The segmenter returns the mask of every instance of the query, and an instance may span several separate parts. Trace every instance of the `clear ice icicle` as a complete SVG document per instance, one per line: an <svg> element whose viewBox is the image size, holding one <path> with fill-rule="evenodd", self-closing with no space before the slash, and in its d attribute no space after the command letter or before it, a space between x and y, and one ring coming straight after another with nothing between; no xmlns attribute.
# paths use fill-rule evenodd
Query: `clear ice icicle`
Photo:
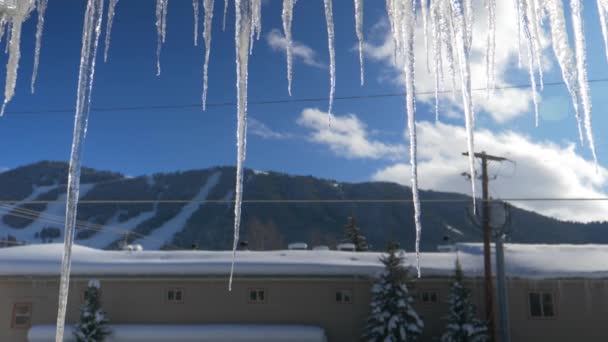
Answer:
<svg viewBox="0 0 608 342"><path fill-rule="evenodd" d="M469 59L469 52L466 45L466 28L464 15L462 6L459 0L452 0L452 11L454 20L455 32L455 36L454 43L458 58L458 62L460 70L461 89L467 136L467 144L469 164L469 170L471 177L471 186L473 201L473 207L475 208L476 195L475 178L474 134L474 118L472 97L471 88L471 77Z"/></svg>
<svg viewBox="0 0 608 342"><path fill-rule="evenodd" d="M442 73L442 64L441 43L438 30L439 30L438 16L439 16L438 10L437 1L432 1L430 9L431 15L432 45L433 43L433 66L434 86L435 108L435 120L439 122L439 99L440 77Z"/></svg>
<svg viewBox="0 0 608 342"><path fill-rule="evenodd" d="M241 215L241 210L243 187L243 171L246 149L247 109L247 94L248 72L248 65L251 23L252 19L252 9L250 0L235 0L235 36L237 87L237 155L235 202L234 211L235 216L234 227L233 256L230 273L229 284L229 290L231 290L239 235Z"/></svg>
<svg viewBox="0 0 608 342"><path fill-rule="evenodd" d="M564 14L563 6L561 0L545 0L544 3L550 22L550 29L553 49L562 73L562 77L570 94L575 112L578 127L579 139L583 143L582 123L579 106L579 93L577 77L577 71L573 53L569 45L568 36Z"/></svg>
<svg viewBox="0 0 608 342"><path fill-rule="evenodd" d="M23 1L16 1L14 13L10 19L10 40L8 40L8 50L9 56L6 69L5 98L0 113L0 115L4 115L5 110L8 103L13 98L14 94L18 72L19 61L21 56L20 47L21 34L23 22L25 21L33 9L34 8L34 4L33 0L27 0Z"/></svg>
<svg viewBox="0 0 608 342"><path fill-rule="evenodd" d="M286 49L287 69L288 91L289 96L291 96L293 65L293 51L292 31L293 11L294 5L296 0L283 0L282 19L283 29L286 40Z"/></svg>
<svg viewBox="0 0 608 342"><path fill-rule="evenodd" d="M488 27L486 39L486 78L487 94L489 95L495 88L495 52L496 46L495 42L496 30L496 0L487 0L488 22Z"/></svg>
<svg viewBox="0 0 608 342"><path fill-rule="evenodd" d="M104 62L107 62L108 55L111 39L111 33L113 24L113 20L115 15L115 9L118 2L118 0L109 0L107 19L106 26L105 38L104 47Z"/></svg>
<svg viewBox="0 0 608 342"><path fill-rule="evenodd" d="M156 5L156 23L155 23L157 31L157 48L156 52L157 58L157 76L160 76L161 71L160 62L160 56L163 43L164 44L166 36L166 22L167 12L168 0L157 0Z"/></svg>
<svg viewBox="0 0 608 342"><path fill-rule="evenodd" d="M203 87L202 102L203 110L206 110L206 103L208 87L208 68L210 56L211 47L212 31L212 25L214 5L214 0L203 0L204 15L203 30L203 38L205 46L205 52L203 72Z"/></svg>
<svg viewBox="0 0 608 342"><path fill-rule="evenodd" d="M358 41L358 47L360 67L360 83L362 87L364 84L364 70L363 47L363 0L354 0L355 16L355 26L356 34ZM425 35L426 33L426 27L425 29ZM427 1L423 0L421 1Z"/></svg>
<svg viewBox="0 0 608 342"><path fill-rule="evenodd" d="M71 262L71 257L77 213L77 207L79 194L81 161L89 114L89 109L95 66L95 62L102 21L104 0L88 0L85 15L82 38L81 60L79 70L76 110L75 115L73 140L69 164L66 209L66 217L64 233L64 248L62 260L59 290L59 300L57 320L56 341L63 341L65 320L68 296Z"/></svg>
<svg viewBox="0 0 608 342"><path fill-rule="evenodd" d="M335 40L334 31L334 24L333 17L332 0L324 0L324 8L327 28L328 40L328 45L330 61L330 84L329 107L328 112L330 115L330 119L333 109L333 105L335 89L335 55L334 38Z"/></svg>
<svg viewBox="0 0 608 342"><path fill-rule="evenodd" d="M413 4L413 0L403 1L387 0L387 8L393 39L396 43L395 48L395 56L403 62L403 69L404 81L406 89L406 105L410 160L411 170L412 194L414 209L414 217L416 233L416 257L418 278L421 274L420 269L420 264L419 245L421 232L420 209L420 204L418 187L417 164L417 142L415 118L415 86L414 63L414 42L415 18Z"/></svg>
<svg viewBox="0 0 608 342"><path fill-rule="evenodd" d="M199 14L199 0L193 0L193 4L194 28L194 45L198 47L198 34Z"/></svg>
<svg viewBox="0 0 608 342"><path fill-rule="evenodd" d="M254 42L254 38L259 41L262 27L261 16L262 0L250 0L252 9L251 25L250 34L249 51L250 55L252 54Z"/></svg>
<svg viewBox="0 0 608 342"><path fill-rule="evenodd" d="M531 21L529 15L529 11L526 10L525 6L524 1L518 2L519 10L523 17L522 22L520 25L523 31L528 51L528 67L529 75L531 86L531 90L534 108L535 116L535 126L538 127L539 123L539 107L535 74L535 65L534 61L536 53L531 31Z"/></svg>
<svg viewBox="0 0 608 342"><path fill-rule="evenodd" d="M582 13L582 4L581 0L570 0L574 37L575 51L577 71L578 86L580 95L580 100L582 104L584 116L584 126L587 139L594 161L597 166L597 159L593 134L592 130L591 113L592 106L588 81L587 77L586 50L586 46Z"/></svg>
<svg viewBox="0 0 608 342"><path fill-rule="evenodd" d="M226 23L226 19L228 11L229 4L229 0L224 0L223 18L222 25L222 31L225 31Z"/></svg>
<svg viewBox="0 0 608 342"><path fill-rule="evenodd" d="M35 85L39 66L39 62L41 45L44 22L45 13L48 1L49 0L37 0L36 9L38 13L36 32L35 37L36 37L35 48L33 69L32 73L32 77L30 86L31 88L31 93L33 94L35 90Z"/></svg>
<svg viewBox="0 0 608 342"><path fill-rule="evenodd" d="M527 18L526 22L528 26L529 30L529 39L531 39L533 56L536 66L535 68L538 73L540 86L541 91L544 88L542 64L541 57L542 53L541 34L541 30L539 26L540 16L540 10L536 0L526 0L525 4L526 8L525 10Z"/></svg>

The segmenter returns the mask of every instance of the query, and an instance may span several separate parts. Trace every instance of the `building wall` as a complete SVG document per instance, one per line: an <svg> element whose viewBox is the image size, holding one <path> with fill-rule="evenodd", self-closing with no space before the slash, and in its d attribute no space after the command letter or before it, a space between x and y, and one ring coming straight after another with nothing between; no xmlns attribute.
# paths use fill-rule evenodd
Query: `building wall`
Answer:
<svg viewBox="0 0 608 342"><path fill-rule="evenodd" d="M319 326L325 329L329 341L357 341L364 327L369 310L371 280L359 278L320 279L312 278L235 278L232 292L228 292L226 279L211 278L171 279L137 279L99 278L101 282L103 306L112 324L203 324L216 323L299 324ZM608 313L608 282L604 280L579 280L542 281L512 280L509 285L511 329L512 341L604 341L608 335L608 325L603 322ZM13 304L18 303L32 303L32 324L54 324L56 320L58 285L56 279L4 279L0 279L0 341L26 341L27 329L18 329L11 327ZM450 279L433 279L423 278L409 285L416 298L414 305L425 324L423 341L433 341L440 336L445 326ZM551 318L531 318L528 297L530 290L552 293L556 315ZM66 322L73 323L78 320L78 311L88 279L73 278ZM473 291L472 300L483 311L483 283L477 280L469 280L465 285ZM264 303L249 303L248 290L253 288L265 289L266 299ZM350 304L337 303L335 297L336 290L352 290L354 301ZM184 289L183 302L169 302L165 296L168 288ZM438 303L422 303L421 292L437 293Z"/></svg>

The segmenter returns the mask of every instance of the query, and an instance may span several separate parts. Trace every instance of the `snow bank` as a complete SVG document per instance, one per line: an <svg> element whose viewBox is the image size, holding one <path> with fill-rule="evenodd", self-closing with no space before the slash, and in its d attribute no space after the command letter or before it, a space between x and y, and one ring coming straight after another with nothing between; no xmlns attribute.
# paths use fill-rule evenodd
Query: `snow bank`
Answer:
<svg viewBox="0 0 608 342"><path fill-rule="evenodd" d="M327 340L323 329L318 327L293 325L219 325L109 325L112 333L105 341L112 342L163 342L167 341L180 342L204 342L208 341L219 342L238 342L242 341L257 342L289 341L294 342L323 342ZM28 333L28 341L33 342L55 342L55 325L39 325L31 327ZM64 341L75 341L72 334L73 326L66 326Z"/></svg>
<svg viewBox="0 0 608 342"><path fill-rule="evenodd" d="M75 245L73 253L72 275L95 278L102 276L193 276L228 276L232 257L232 251L141 251L136 253L127 251L106 251ZM381 254L372 252L355 252L324 250L278 250L261 252L249 251L238 251L235 271L238 276L352 276L375 277L383 268L379 260ZM510 277L533 278L608 278L608 245L536 245L506 244L505 249L506 272ZM0 276L58 276L60 267L62 244L44 244L4 248L0 250ZM460 259L465 275L471 277L483 276L483 249L481 244L457 244L453 251L429 253L421 253L421 265L424 277L443 277L452 275L456 256ZM410 266L415 263L415 254L405 253L405 262Z"/></svg>

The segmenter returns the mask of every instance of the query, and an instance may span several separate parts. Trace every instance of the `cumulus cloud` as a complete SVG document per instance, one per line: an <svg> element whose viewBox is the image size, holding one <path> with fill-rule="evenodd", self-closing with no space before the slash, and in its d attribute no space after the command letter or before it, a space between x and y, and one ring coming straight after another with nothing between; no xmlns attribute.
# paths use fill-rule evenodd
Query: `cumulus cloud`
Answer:
<svg viewBox="0 0 608 342"><path fill-rule="evenodd" d="M608 170L602 167L596 171L594 163L586 160L576 153L574 144L559 145L548 141L536 142L525 136L511 131L496 133L485 130L481 130L476 133L476 145L490 154L501 155L515 161L515 165L507 163L500 165L492 162L490 173L499 175L491 184L491 195L496 198L554 198L607 197L604 188L607 184ZM467 159L461 155L466 139L465 131L462 127L439 123L422 122L418 124L419 160L419 180L421 188L470 194L470 185L460 174L468 169ZM608 202L600 201L522 201L513 203L518 206L560 219L587 222L597 220L608 220ZM371 177L375 180L392 181L406 185L410 184L410 164L397 163L378 171Z"/></svg>
<svg viewBox="0 0 608 342"><path fill-rule="evenodd" d="M291 138L291 134L276 131L272 129L262 122L250 116L248 119L248 131L249 133L265 139L281 140Z"/></svg>
<svg viewBox="0 0 608 342"><path fill-rule="evenodd" d="M515 9L511 1L497 1L496 50L496 86L504 89L498 89L488 97L487 91L476 91L473 95L475 110L489 113L496 122L505 122L525 113L533 112L531 91L529 89L505 88L513 85L507 79L508 74L512 75L517 66L519 46L518 31ZM486 87L486 71L485 58L487 23L487 12L483 4L479 3L475 8L475 23L473 29L473 41L470 58L470 69L472 77L472 89L481 89ZM380 61L389 67L389 75L383 75L382 79L387 79L401 83L403 79L399 76L403 65L394 59L393 42L387 20L382 20L372 31L372 36L379 37L377 45L366 41L365 48L365 53L371 60ZM429 103L434 103L434 76L426 69L426 54L422 26L418 24L415 39L415 50L416 60L415 69L416 85L418 90L426 93L417 95L418 100ZM461 107L461 98L459 94L454 95L450 92L441 95L442 103L449 112L451 106ZM525 47L522 47L522 62L524 69L517 69L520 76L527 76L527 56ZM444 62L445 89L452 89L452 81L446 69L446 60ZM548 39L542 37L544 47L548 47ZM456 87L460 84L459 75L456 75ZM545 65L548 69L550 64L546 61Z"/></svg>
<svg viewBox="0 0 608 342"><path fill-rule="evenodd" d="M370 159L385 159L396 160L405 155L405 149L403 145L393 145L370 139L367 126L354 115L352 114L341 116L332 115L330 128L329 117L327 113L317 109L308 108L302 111L297 120L297 124L310 130L309 136L309 140L315 143L327 146L336 155L351 159L357 158Z"/></svg>
<svg viewBox="0 0 608 342"><path fill-rule="evenodd" d="M294 60L298 60L302 62L307 65L319 68L325 68L325 64L317 60L317 54L312 48L297 41L292 41L292 46L293 56ZM287 41L283 34L277 29L272 29L266 36L266 40L268 44L273 50L285 53L287 46Z"/></svg>

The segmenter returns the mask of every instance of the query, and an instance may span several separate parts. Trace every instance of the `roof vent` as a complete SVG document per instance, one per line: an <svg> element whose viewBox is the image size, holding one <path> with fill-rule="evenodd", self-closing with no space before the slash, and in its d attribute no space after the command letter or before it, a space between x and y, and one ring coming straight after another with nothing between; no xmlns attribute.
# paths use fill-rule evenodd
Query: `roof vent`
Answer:
<svg viewBox="0 0 608 342"><path fill-rule="evenodd" d="M318 245L320 246L316 246L312 248L313 250L318 251L327 251L331 249L328 246L324 245Z"/></svg>
<svg viewBox="0 0 608 342"><path fill-rule="evenodd" d="M306 243L302 242L294 242L296 243L291 243L288 245L288 249L291 250L306 250L308 249L308 245Z"/></svg>
<svg viewBox="0 0 608 342"><path fill-rule="evenodd" d="M337 245L337 249L340 251L353 251L353 253L356 249L354 244L352 243L342 243Z"/></svg>

